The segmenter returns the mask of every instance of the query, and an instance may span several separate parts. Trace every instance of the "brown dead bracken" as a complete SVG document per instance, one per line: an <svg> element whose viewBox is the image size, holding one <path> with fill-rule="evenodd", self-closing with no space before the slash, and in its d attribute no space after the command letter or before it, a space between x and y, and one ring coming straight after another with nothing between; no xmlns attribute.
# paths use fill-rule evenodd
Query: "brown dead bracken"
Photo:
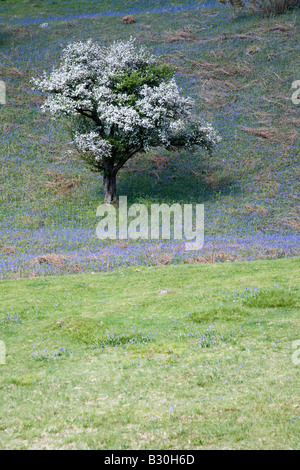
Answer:
<svg viewBox="0 0 300 470"><path fill-rule="evenodd" d="M136 19L131 15L127 15L122 18L122 22L126 24L131 24L136 22Z"/></svg>

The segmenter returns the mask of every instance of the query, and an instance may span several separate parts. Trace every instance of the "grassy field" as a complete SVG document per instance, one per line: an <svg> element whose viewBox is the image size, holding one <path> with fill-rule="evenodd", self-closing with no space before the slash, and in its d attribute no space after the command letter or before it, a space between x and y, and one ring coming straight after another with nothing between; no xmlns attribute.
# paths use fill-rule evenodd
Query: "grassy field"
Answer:
<svg viewBox="0 0 300 470"><path fill-rule="evenodd" d="M132 268L106 273L1 281L0 338L6 343L6 362L1 367L1 406L0 442L3 449L299 449L300 410L299 403L299 359L293 343L299 339L299 263L296 258L280 260L200 265Z"/></svg>

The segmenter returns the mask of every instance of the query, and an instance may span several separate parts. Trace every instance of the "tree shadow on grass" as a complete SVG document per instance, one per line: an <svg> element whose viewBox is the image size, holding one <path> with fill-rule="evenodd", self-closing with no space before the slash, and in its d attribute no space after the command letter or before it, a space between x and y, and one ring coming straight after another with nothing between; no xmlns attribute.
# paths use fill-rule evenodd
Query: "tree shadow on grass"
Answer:
<svg viewBox="0 0 300 470"><path fill-rule="evenodd" d="M146 156L140 156L128 163L119 174L118 179L117 192L117 196L127 196L129 203L139 202L160 203L165 203L170 204L176 202L183 204L192 203L204 203L229 194L235 194L240 192L240 188L238 184L226 171L218 162L211 160L206 156L183 153L178 154L159 153Z"/></svg>

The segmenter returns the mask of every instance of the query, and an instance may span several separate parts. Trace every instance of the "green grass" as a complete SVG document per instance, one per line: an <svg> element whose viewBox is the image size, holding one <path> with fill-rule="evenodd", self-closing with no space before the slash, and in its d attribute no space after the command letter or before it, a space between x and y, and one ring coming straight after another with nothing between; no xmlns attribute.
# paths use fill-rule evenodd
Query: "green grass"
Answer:
<svg viewBox="0 0 300 470"><path fill-rule="evenodd" d="M61 2L55 0L51 1L45 0L5 0L5 4L0 4L0 13L7 16L9 18L13 16L19 18L26 17L35 18L46 17L52 15L96 14L108 11L113 12L121 12L130 9L141 8L141 0L130 0L130 5L128 0L118 0L113 2L110 0L102 0L99 2L88 0L82 0L79 2L76 0L69 0ZM160 7L164 4L162 3L168 4L168 1L163 2L162 0L151 0L151 8ZM171 3L175 5L184 3L180 0L175 0Z"/></svg>
<svg viewBox="0 0 300 470"><path fill-rule="evenodd" d="M0 447L6 449L299 449L299 365L293 362L293 342L299 340L299 262L297 258L239 263L130 268L107 273L0 281L0 339L6 344L6 362L0 366L1 419L0 430Z"/></svg>

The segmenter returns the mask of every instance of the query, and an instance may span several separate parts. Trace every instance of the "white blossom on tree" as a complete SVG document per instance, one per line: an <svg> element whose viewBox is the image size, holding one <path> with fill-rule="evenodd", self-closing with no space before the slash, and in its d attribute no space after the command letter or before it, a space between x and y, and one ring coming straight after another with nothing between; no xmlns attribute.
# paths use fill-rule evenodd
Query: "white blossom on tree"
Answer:
<svg viewBox="0 0 300 470"><path fill-rule="evenodd" d="M43 77L32 80L34 88L49 94L41 109L55 117L64 115L70 118L73 131L73 143L81 153L83 158L97 171L102 172L106 202L111 203L116 194L116 175L126 162L137 153L147 151L153 147L161 146L171 150L182 147L189 148L196 146L202 146L210 152L221 139L211 125L193 116L194 100L181 96L174 77L174 72L167 65L159 65L158 60L143 47L136 46L134 37L129 40L116 42L108 47L103 47L91 40L84 42L78 42L68 45L63 51L60 64L48 75L44 72Z"/></svg>

